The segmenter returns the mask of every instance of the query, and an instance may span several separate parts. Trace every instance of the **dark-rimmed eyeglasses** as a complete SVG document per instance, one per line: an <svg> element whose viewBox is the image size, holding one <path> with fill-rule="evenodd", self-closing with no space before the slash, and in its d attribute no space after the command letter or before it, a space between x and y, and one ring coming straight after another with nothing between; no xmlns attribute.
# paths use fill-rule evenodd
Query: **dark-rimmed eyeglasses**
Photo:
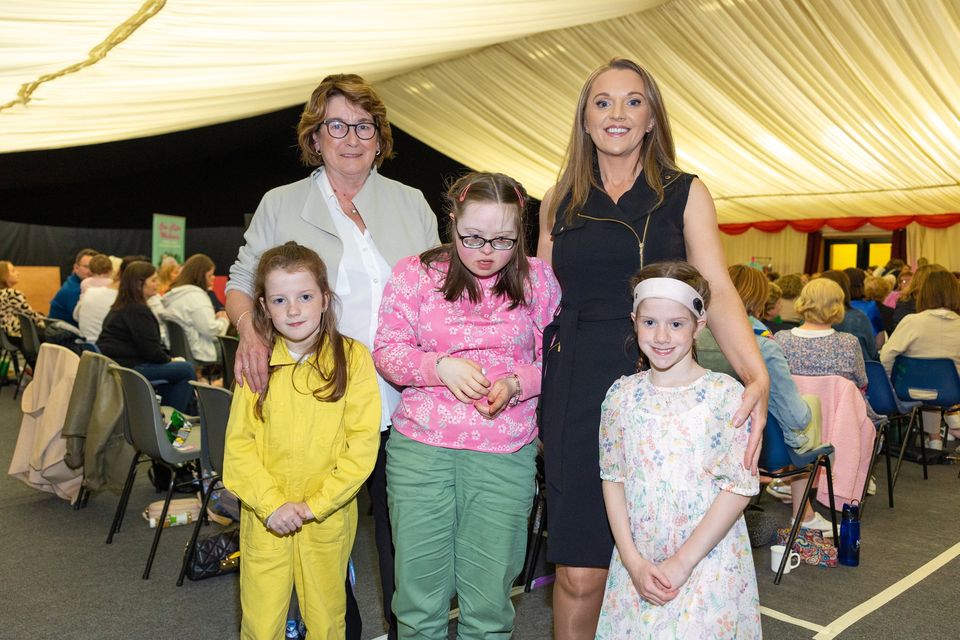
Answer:
<svg viewBox="0 0 960 640"><path fill-rule="evenodd" d="M472 249L482 249L488 242L494 250L508 250L513 249L517 242L517 238L498 237L491 239L487 239L477 235L460 235L458 231L458 237L465 248Z"/></svg>
<svg viewBox="0 0 960 640"><path fill-rule="evenodd" d="M357 137L362 140L367 140L371 139L376 135L378 128L376 124L368 121L364 121L353 124L347 123L339 119L326 119L320 123L325 125L328 133L332 138L339 139L345 138L349 134L349 130L353 128Z"/></svg>

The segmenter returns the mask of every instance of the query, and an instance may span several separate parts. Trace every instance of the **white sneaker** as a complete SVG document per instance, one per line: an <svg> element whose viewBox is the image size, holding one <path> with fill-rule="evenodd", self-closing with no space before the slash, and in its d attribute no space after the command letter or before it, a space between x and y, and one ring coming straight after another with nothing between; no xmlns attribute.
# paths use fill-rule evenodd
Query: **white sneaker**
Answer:
<svg viewBox="0 0 960 640"><path fill-rule="evenodd" d="M814 512L814 516L807 521L801 522L801 528L807 529L818 530L821 532L824 538L833 538L833 530L832 523L817 512ZM791 519L791 526L794 524L795 519Z"/></svg>
<svg viewBox="0 0 960 640"><path fill-rule="evenodd" d="M933 451L943 451L943 439L931 439L927 438L925 442L925 449Z"/></svg>
<svg viewBox="0 0 960 640"><path fill-rule="evenodd" d="M867 491L867 495L871 496L876 495L877 488L874 476L870 476Z"/></svg>
<svg viewBox="0 0 960 640"><path fill-rule="evenodd" d="M775 479L768 484L765 490L766 493L784 502L792 502L792 488L790 484L784 482L780 479Z"/></svg>

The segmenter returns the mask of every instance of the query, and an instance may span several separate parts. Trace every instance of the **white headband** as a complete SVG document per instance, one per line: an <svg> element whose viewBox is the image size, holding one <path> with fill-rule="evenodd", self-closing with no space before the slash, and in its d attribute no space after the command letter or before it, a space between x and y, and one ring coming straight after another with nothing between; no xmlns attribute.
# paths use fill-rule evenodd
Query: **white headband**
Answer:
<svg viewBox="0 0 960 640"><path fill-rule="evenodd" d="M642 281L635 287L633 297L633 309L635 313L642 300L649 298L662 298L672 300L685 306L693 313L695 318L704 319L706 310L702 297L695 289L686 283L672 278L651 278Z"/></svg>

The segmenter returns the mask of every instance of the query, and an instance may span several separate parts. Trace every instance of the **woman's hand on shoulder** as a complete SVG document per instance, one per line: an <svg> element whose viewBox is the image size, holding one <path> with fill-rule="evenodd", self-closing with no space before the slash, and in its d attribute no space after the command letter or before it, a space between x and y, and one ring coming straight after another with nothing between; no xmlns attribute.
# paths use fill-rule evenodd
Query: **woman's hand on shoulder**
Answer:
<svg viewBox="0 0 960 640"><path fill-rule="evenodd" d="M734 426L739 427L743 426L748 416L751 421L751 432L744 455L743 466L756 474L758 470L758 464L762 441L762 435L766 424L770 385L769 378L748 382L744 389L740 406L733 417Z"/></svg>
<svg viewBox="0 0 960 640"><path fill-rule="evenodd" d="M545 194L541 202L539 213L539 231L536 257L544 261L549 265L552 264L552 248L553 244L552 233L552 229L554 225L555 214L550 214L552 207L555 187L550 187Z"/></svg>
<svg viewBox="0 0 960 640"><path fill-rule="evenodd" d="M441 359L436 366L436 373L440 380L454 395L459 401L468 404L485 397L489 391L490 383L484 374L481 366L473 360L448 356Z"/></svg>
<svg viewBox="0 0 960 640"><path fill-rule="evenodd" d="M678 589L674 588L670 580L660 566L654 564L643 558L639 557L629 565L625 565L635 588L642 599L655 605L661 606L678 596Z"/></svg>
<svg viewBox="0 0 960 640"><path fill-rule="evenodd" d="M265 388L268 377L268 368L271 348L262 341L253 328L251 314L247 314L241 321L238 327L239 344L234 365L234 375L238 385L243 386L245 378L251 391L258 393Z"/></svg>

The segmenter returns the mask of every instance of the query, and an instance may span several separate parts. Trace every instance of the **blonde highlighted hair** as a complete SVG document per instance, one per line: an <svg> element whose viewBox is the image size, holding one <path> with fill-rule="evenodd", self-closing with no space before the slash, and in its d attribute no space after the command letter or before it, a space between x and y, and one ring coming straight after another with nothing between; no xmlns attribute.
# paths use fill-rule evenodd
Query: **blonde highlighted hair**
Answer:
<svg viewBox="0 0 960 640"><path fill-rule="evenodd" d="M828 278L821 277L812 280L804 286L794 304L795 311L803 317L805 321L820 324L836 324L842 321L845 315L845 308L844 304L845 296L844 291L838 283Z"/></svg>
<svg viewBox="0 0 960 640"><path fill-rule="evenodd" d="M578 100L570 138L562 165L562 169L546 219L554 220L561 215L571 218L575 209L580 208L585 204L591 187L603 188L597 181L594 172L597 151L592 139L586 131L586 108L594 82L603 73L610 70L627 70L635 73L643 80L645 97L649 105L654 124L650 132L645 135L641 144L639 162L643 168L646 182L658 197L652 210L663 204L665 183L677 177L680 171L676 164L675 147L665 106L658 86L651 74L634 61L624 58L614 58L593 71L582 86ZM570 202L563 212L558 210L560 203L570 194Z"/></svg>
<svg viewBox="0 0 960 640"><path fill-rule="evenodd" d="M768 279L760 270L741 264L729 266L728 272L748 314L757 319L763 319L764 314L770 291L770 283Z"/></svg>

